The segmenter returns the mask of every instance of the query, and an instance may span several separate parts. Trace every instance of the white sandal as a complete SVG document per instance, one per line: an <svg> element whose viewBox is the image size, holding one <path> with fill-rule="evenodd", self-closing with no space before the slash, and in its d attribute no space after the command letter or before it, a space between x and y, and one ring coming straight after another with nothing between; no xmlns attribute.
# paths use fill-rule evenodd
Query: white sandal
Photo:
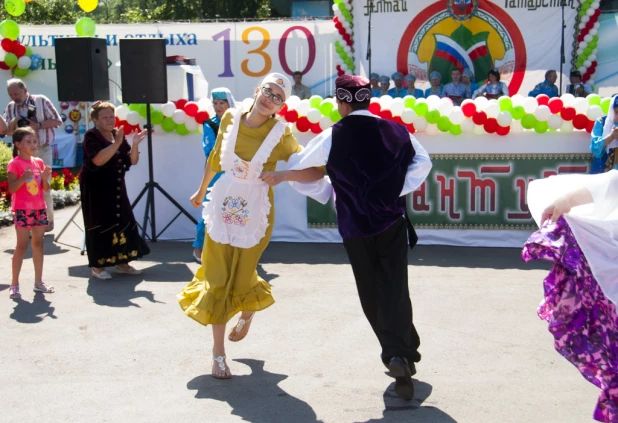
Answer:
<svg viewBox="0 0 618 423"><path fill-rule="evenodd" d="M248 319L239 318L238 322L235 326L230 332L228 336L228 340L232 342L238 342L245 338L247 335L249 330L247 328L247 331L237 339L232 339L232 335L242 332L245 326L246 325L251 322L256 313L254 312L253 312Z"/></svg>
<svg viewBox="0 0 618 423"><path fill-rule="evenodd" d="M224 374L224 376L219 376L213 373L212 372L212 377L216 378L217 379L229 379L233 376L230 374L228 374L227 370L228 370L225 362L223 361L227 358L224 354L223 356L213 356L213 361L217 363L219 367L219 368Z"/></svg>

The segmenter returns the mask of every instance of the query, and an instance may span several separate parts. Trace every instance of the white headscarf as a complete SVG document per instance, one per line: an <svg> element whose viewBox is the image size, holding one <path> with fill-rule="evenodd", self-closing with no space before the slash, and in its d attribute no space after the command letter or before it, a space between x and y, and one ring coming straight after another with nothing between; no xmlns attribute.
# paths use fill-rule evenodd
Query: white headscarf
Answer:
<svg viewBox="0 0 618 423"><path fill-rule="evenodd" d="M211 99L214 103L214 100L218 99L223 100L227 100L228 103L230 108L236 108L235 100L231 92L228 88L222 87L218 87L220 88L216 88L211 91ZM222 97L225 96L225 98Z"/></svg>
<svg viewBox="0 0 618 423"><path fill-rule="evenodd" d="M611 99L610 103L610 107L605 122L603 129L603 138L607 137L611 133L615 126L615 107L618 106L616 103L618 99L618 94ZM609 153L609 150L618 147L618 140L613 140L607 147L606 151Z"/></svg>

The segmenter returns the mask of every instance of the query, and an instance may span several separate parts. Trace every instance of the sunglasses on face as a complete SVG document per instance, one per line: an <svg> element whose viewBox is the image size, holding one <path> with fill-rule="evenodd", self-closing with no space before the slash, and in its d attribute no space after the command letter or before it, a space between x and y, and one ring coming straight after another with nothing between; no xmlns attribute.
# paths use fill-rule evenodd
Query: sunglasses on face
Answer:
<svg viewBox="0 0 618 423"><path fill-rule="evenodd" d="M273 94L272 90L270 88L266 87L261 87L261 93L267 98L271 99L272 102L276 105L281 105L284 101L284 99L280 96L276 94Z"/></svg>

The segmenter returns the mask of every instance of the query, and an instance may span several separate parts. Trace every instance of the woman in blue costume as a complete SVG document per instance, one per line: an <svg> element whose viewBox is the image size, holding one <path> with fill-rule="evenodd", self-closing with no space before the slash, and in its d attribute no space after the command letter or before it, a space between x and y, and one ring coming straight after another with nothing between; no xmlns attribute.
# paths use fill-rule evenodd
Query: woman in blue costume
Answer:
<svg viewBox="0 0 618 423"><path fill-rule="evenodd" d="M425 90L425 98L427 98L431 95L435 95L441 97L442 95L443 89L441 85L441 75L438 71L434 71L430 73L430 81L431 87Z"/></svg>
<svg viewBox="0 0 618 423"><path fill-rule="evenodd" d="M468 68L463 70L461 82L467 87L466 92L466 98L472 98L472 94L477 90L479 86L474 80L474 75L472 71Z"/></svg>
<svg viewBox="0 0 618 423"><path fill-rule="evenodd" d="M220 124L221 118L227 109L236 107L234 98L229 89L223 87L211 90L211 98L215 112L213 117L203 123L203 148L207 160L215 144ZM200 264L204 242L205 225L203 217L201 217L196 227L196 237L193 244L193 257ZM209 185L211 189L223 172L216 174ZM205 197L204 202L208 201Z"/></svg>
<svg viewBox="0 0 618 423"><path fill-rule="evenodd" d="M422 90L417 88L415 88L416 77L412 74L408 74L405 78L406 86L408 91L404 94L406 95L410 95L415 97L416 98L424 98L424 94Z"/></svg>
<svg viewBox="0 0 618 423"><path fill-rule="evenodd" d="M611 106L608 115L600 117L595 123L591 135L591 142L590 149L594 156L592 166L591 173L595 174L609 171L613 169L618 169L618 157L616 157L618 153L618 124L617 120L618 104L618 94L611 99Z"/></svg>
<svg viewBox="0 0 618 423"><path fill-rule="evenodd" d="M475 91L472 97L474 99L480 95L483 95L489 99L496 99L502 96L509 96L509 91L507 85L503 82L500 81L500 74L496 69L488 71L488 75L487 82Z"/></svg>

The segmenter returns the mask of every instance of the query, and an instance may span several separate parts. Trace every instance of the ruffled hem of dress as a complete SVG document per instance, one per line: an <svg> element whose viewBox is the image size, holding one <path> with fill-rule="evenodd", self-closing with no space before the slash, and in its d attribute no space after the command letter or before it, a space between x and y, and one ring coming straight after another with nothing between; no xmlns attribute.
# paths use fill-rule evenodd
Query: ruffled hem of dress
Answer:
<svg viewBox="0 0 618 423"><path fill-rule="evenodd" d="M208 291L205 287L207 281L199 280L194 280L186 286L177 298L180 305L186 315L204 326L211 324L225 324L237 314L242 311L261 311L272 305L275 301L266 282L261 281L250 291L242 295L231 295L224 299L217 298Z"/></svg>

